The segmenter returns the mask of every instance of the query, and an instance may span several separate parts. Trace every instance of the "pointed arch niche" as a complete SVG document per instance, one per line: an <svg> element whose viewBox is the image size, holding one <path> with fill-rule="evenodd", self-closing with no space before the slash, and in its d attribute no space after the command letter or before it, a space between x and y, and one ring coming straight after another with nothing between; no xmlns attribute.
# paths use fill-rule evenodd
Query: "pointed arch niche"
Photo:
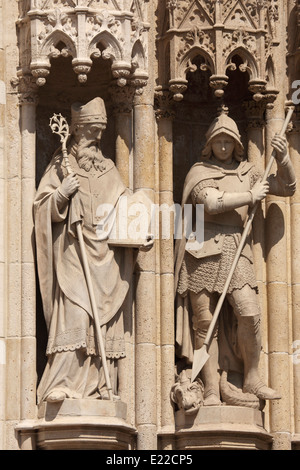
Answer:
<svg viewBox="0 0 300 470"><path fill-rule="evenodd" d="M188 2L177 0L164 2L165 8L161 7L161 17L158 23L158 59L159 65L156 92L156 107L160 150L159 154L161 173L170 175L161 186L161 190L168 191L168 203L181 203L184 181L186 176L192 165L201 159L201 153L206 141L205 136L209 126L218 113L220 108L227 108L229 116L235 120L239 128L248 159L256 164L259 169L264 170L265 162L264 158L266 141L265 122L266 110L271 108L278 94L272 67L272 59L276 54L278 45L276 23L278 16L278 5L271 1L245 2L238 0L192 0ZM256 243L254 251L257 280L263 287L265 270L263 254L260 250L264 245L263 213L259 213L253 230ZM180 446L184 443L184 423L178 421L175 408L175 425L181 434ZM175 370L180 374L182 365L180 359L175 356ZM165 307L165 313L172 322L171 314ZM173 324L175 316L173 311Z"/></svg>
<svg viewBox="0 0 300 470"><path fill-rule="evenodd" d="M36 116L36 167L35 184L37 188L43 173L59 144L59 140L51 132L49 125L49 119L56 113L61 113L71 123L70 109L73 103L78 101L85 103L98 96L104 100L108 119L106 130L103 134L101 145L104 154L115 162L125 184L129 187L133 178L132 169L133 136L132 132L133 112L133 101L137 87L119 86L113 75L112 58L94 54L91 68L86 82L80 83L73 71L72 57L59 56L51 59L51 68L45 84L37 89ZM134 347L134 315L132 311L132 299L134 288L132 284L124 310L124 315L127 357L120 364L120 379L122 383L122 397L128 406L128 422L134 426L135 420L133 379L135 372ZM47 342L47 335L39 289L37 284L36 289L36 311L37 365L38 380L40 380L46 363L44 354ZM103 42L97 42L97 47L100 52L107 49L107 45ZM63 43L56 46L63 49Z"/></svg>
<svg viewBox="0 0 300 470"><path fill-rule="evenodd" d="M127 152L131 150L132 144L128 137L131 133L131 127L133 99L135 94L141 95L148 80L148 40L149 24L147 23L148 5L140 0L119 0L103 1L81 0L57 1L32 0L20 3L20 18L17 22L20 46L21 44L18 75L15 81L21 95L28 101L28 95L35 95L31 101L38 99L37 116L38 133L37 140L37 149L40 154L38 161L37 182L48 159L43 156L43 140L47 139L48 132L40 130L46 125L45 116L57 108L69 116L71 103L78 100L84 102L96 96L100 96L104 99L110 119L104 139L104 144L110 157L116 160L118 167L118 149L113 151L113 128L116 132L115 139L123 132L126 136L121 135L121 139L126 140ZM120 115L127 114L127 128L124 132L124 124L120 126ZM122 175L126 184L134 178L125 173L123 168ZM45 145L49 150L49 141Z"/></svg>
<svg viewBox="0 0 300 470"><path fill-rule="evenodd" d="M173 134L174 180L174 201L180 203L183 185L185 177L192 165L201 159L201 154L205 141L205 134L209 126L221 107L227 108L231 117L237 122L242 138L246 152L248 151L249 129L249 121L252 109L257 107L249 88L249 84L251 76L245 65L244 59L236 52L229 59L227 73L227 84L221 97L216 96L212 87L210 69L206 67L207 63L204 56L199 54L190 61L190 69L186 76L186 90L181 101L174 104Z"/></svg>
<svg viewBox="0 0 300 470"><path fill-rule="evenodd" d="M102 146L104 154L115 161L115 117L109 89L112 79L111 64L109 60L105 60L101 57L93 59L93 66L88 78L88 84L81 85L72 69L72 60L70 56L65 57L61 55L51 59L51 71L44 86L37 89L36 124L36 165L35 186L38 187L41 178L54 153L59 145L59 139L53 135L49 126L49 122L54 113L61 114L71 123L70 109L74 102L80 102L85 103L98 96L104 98L108 117L107 127L103 135ZM39 382L45 366L45 354L47 337L39 288L37 285L37 376ZM60 43L56 47L63 49L64 44Z"/></svg>
<svg viewBox="0 0 300 470"><path fill-rule="evenodd" d="M159 68L159 92L169 92L173 99L173 108L174 199L178 203L183 183L182 179L191 165L200 157L205 131L221 105L228 107L230 116L238 121L244 142L249 141L248 124L262 128L265 108L271 105L277 97L271 63L274 50L278 44L275 23L279 9L270 1L252 4L239 1L201 0L193 0L187 5L183 1L167 2L159 27L159 37L158 44L160 59L166 65Z"/></svg>
<svg viewBox="0 0 300 470"><path fill-rule="evenodd" d="M70 124L70 111L71 107L74 102L80 102L85 103L98 96L104 99L108 116L108 121L107 128L103 136L103 150L106 155L115 160L114 136L114 118L113 107L111 97L109 92L109 88L113 80L110 61L100 57L93 60L93 66L88 78L88 84L80 84L72 69L72 61L71 57L60 57L51 60L51 72L48 77L46 84L38 90L37 121L37 185L59 142L51 133L49 122L54 113L62 113Z"/></svg>

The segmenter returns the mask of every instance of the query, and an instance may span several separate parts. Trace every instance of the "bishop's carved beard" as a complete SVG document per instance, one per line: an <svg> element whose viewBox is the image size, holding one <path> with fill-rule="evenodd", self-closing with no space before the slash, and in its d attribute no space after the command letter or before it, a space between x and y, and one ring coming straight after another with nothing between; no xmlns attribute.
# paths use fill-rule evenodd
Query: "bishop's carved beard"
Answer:
<svg viewBox="0 0 300 470"><path fill-rule="evenodd" d="M79 167L83 169L88 172L94 167L98 171L103 171L105 168L105 160L97 142L93 142L91 143L82 139L77 146L76 153L76 157Z"/></svg>

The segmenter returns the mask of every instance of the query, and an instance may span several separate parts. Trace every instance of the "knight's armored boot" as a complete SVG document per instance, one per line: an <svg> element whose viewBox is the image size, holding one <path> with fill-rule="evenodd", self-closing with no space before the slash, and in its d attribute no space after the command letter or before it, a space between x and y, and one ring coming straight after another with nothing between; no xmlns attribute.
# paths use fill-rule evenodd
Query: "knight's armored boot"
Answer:
<svg viewBox="0 0 300 470"><path fill-rule="evenodd" d="M200 375L204 385L204 406L217 406L221 404L220 397L220 376L218 371L219 367L218 360L218 345L217 338L213 337L209 350L210 357L205 364L202 369ZM195 335L196 339L195 343L196 349L200 348L203 344L207 329L201 331L197 330Z"/></svg>
<svg viewBox="0 0 300 470"><path fill-rule="evenodd" d="M204 385L204 405L220 405L220 385L219 362L218 333L218 326L214 333L209 349L209 358L201 370L200 375ZM193 314L192 319L194 334L194 348L199 349L203 346L206 335L212 319L212 315L215 308L216 300L212 295L205 291L203 291L198 294L190 293L190 296L193 309Z"/></svg>
<svg viewBox="0 0 300 470"><path fill-rule="evenodd" d="M260 315L255 315L253 316L240 316L238 319L238 335L239 343L244 363L244 377L243 392L251 393L255 395L260 399L265 400L280 399L281 397L278 392L266 386L261 380L258 373L258 367L259 363L261 346L260 323Z"/></svg>

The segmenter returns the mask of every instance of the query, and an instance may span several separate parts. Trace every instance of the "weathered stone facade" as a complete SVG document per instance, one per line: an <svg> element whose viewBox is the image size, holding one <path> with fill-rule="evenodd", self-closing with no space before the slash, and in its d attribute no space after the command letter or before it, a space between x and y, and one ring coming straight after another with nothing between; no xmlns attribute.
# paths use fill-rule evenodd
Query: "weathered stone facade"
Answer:
<svg viewBox="0 0 300 470"><path fill-rule="evenodd" d="M69 119L71 104L77 101L86 102L100 96L106 104L108 123L103 139L104 152L114 161L125 185L133 192L143 189L155 205L180 204L185 176L193 164L199 160L205 141L205 132L221 106L228 108L230 116L237 122L249 159L263 172L272 150L271 139L282 128L287 101L293 101L295 109L287 134L290 155L298 180L300 176L299 102L300 74L300 0L0 0L0 117L0 280L0 449L48 449L79 448L165 450L231 448L236 449L300 449L300 370L299 359L300 325L298 308L300 300L300 255L298 237L300 222L299 189L290 199L268 195L256 215L253 227L255 271L260 293L263 337L261 359L261 373L267 383L280 392L282 399L267 402L263 410L234 406L202 407L196 416L186 416L170 399L179 360L175 353L174 262L174 237L156 239L152 250L140 253L124 311L126 355L120 362L120 404L77 403L75 408L68 400L60 407L37 408L36 390L45 366L46 334L36 268L34 229L32 210L35 194L43 173L58 144L48 126L52 113L61 113Z"/></svg>

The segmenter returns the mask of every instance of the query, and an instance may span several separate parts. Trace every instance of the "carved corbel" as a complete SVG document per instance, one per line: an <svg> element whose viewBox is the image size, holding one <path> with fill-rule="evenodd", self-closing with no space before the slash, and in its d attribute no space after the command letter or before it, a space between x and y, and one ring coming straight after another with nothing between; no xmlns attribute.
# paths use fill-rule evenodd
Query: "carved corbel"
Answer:
<svg viewBox="0 0 300 470"><path fill-rule="evenodd" d="M144 89L146 86L148 82L148 77L144 76L145 77L139 77L135 76L130 82L131 84L135 89L135 94L139 96L141 96L143 93Z"/></svg>
<svg viewBox="0 0 300 470"><path fill-rule="evenodd" d="M45 62L43 63L32 63L30 66L31 72L33 77L35 78L37 86L41 87L45 85L46 83L46 79L50 73L50 62Z"/></svg>
<svg viewBox="0 0 300 470"><path fill-rule="evenodd" d="M129 85L122 87L120 87L116 81L109 86L109 91L113 104L113 110L114 114L118 115L123 114L129 114L132 112L135 93L135 88Z"/></svg>
<svg viewBox="0 0 300 470"><path fill-rule="evenodd" d="M172 94L173 92L173 99L176 101L180 101L183 99L185 91L187 90L188 82L186 79L173 79L169 81L169 88L171 92Z"/></svg>
<svg viewBox="0 0 300 470"><path fill-rule="evenodd" d="M39 98L38 93L32 90L31 91L23 92L18 94L18 97L20 106L27 105L32 105L37 106L38 104Z"/></svg>
<svg viewBox="0 0 300 470"><path fill-rule="evenodd" d="M253 79L249 81L249 91L253 93L254 94L253 99L256 101L261 101L264 97L264 93L266 90L267 81L260 79Z"/></svg>
<svg viewBox="0 0 300 470"><path fill-rule="evenodd" d="M265 125L264 114L266 108L266 104L263 100L259 101L249 100L243 103L243 107L248 121L248 128L261 128Z"/></svg>
<svg viewBox="0 0 300 470"><path fill-rule="evenodd" d="M92 60L86 59L73 59L72 64L74 72L78 75L78 81L81 83L85 83L87 80L87 76L91 70L92 64Z"/></svg>
<svg viewBox="0 0 300 470"><path fill-rule="evenodd" d="M161 85L155 89L155 112L157 121L164 119L172 119L175 117L174 102L173 94L167 89L164 89Z"/></svg>
<svg viewBox="0 0 300 470"><path fill-rule="evenodd" d="M266 105L266 109L271 109L274 107L274 103L277 98L278 94L279 94L279 90L268 88L267 88L264 93L263 97L263 101Z"/></svg>
<svg viewBox="0 0 300 470"><path fill-rule="evenodd" d="M142 69L139 67L139 63L137 60L133 60L131 64L132 66L132 73L130 82L133 87L135 88L137 96L142 94L144 89L148 82L149 77L147 73Z"/></svg>
<svg viewBox="0 0 300 470"><path fill-rule="evenodd" d="M37 106L39 98L38 89L39 88L35 81L35 80L31 74L27 73L28 74L19 74L18 77L14 77L10 82L13 89L17 88L18 94L19 103L22 107L22 105L33 105Z"/></svg>
<svg viewBox="0 0 300 470"><path fill-rule="evenodd" d="M129 79L131 75L131 64L130 64L126 62L120 61L118 62L114 62L112 65L112 73L113 77L117 80L118 87L122 87L126 86Z"/></svg>
<svg viewBox="0 0 300 470"><path fill-rule="evenodd" d="M222 98L224 94L224 90L228 83L228 76L224 75L212 75L210 78L210 84L211 88L215 90L214 93L217 98Z"/></svg>

